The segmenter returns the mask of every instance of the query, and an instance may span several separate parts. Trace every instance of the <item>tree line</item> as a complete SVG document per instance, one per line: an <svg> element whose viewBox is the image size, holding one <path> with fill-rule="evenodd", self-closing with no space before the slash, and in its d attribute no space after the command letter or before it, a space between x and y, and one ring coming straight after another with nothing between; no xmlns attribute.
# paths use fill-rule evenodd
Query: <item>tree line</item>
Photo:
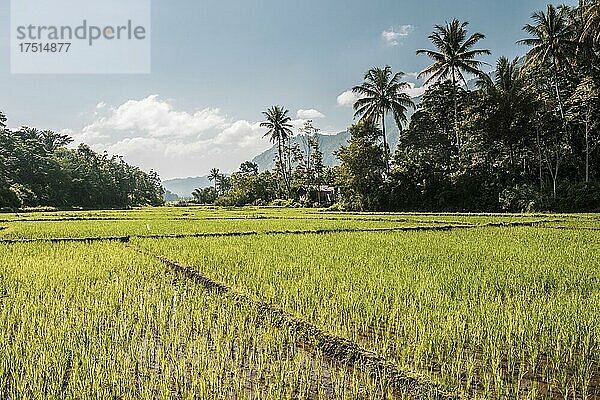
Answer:
<svg viewBox="0 0 600 400"><path fill-rule="evenodd" d="M152 170L149 174L129 165L120 156L110 156L106 153L98 154L82 143L76 150L65 147L73 141L69 136L46 130L42 131L33 128L23 127L17 130L9 130L6 126L6 117L0 112L0 209L18 209L24 207L37 207L41 206L61 208L123 208L142 205L162 205L164 191L158 174Z"/></svg>
<svg viewBox="0 0 600 400"><path fill-rule="evenodd" d="M276 198L299 198L299 188L317 188L319 183L336 185L339 195L339 207L352 210L525 211L529 210L584 211L600 210L599 132L600 124L600 1L581 1L578 7L548 5L546 9L532 14L530 23L523 28L525 38L517 42L527 50L523 57L512 59L500 57L495 66L489 66L478 58L492 52L479 44L486 38L482 32L468 33L469 24L455 19L435 27L429 38L433 48L417 50L416 54L426 56L432 63L419 74L428 88L417 106L406 93L408 85L402 72L394 73L389 66L372 68L365 74L363 82L352 89L358 98L354 106L357 123L348 129L352 139L336 153L341 165L331 169L311 166L307 152L292 148L289 139L293 134L288 110L276 105L264 113L266 134L277 147L274 171L258 174L251 180L242 173L233 174L230 191L217 195L217 203L236 205L270 201ZM400 133L397 149L390 149L386 139L386 122L392 118ZM409 109L416 110L408 122ZM308 196L309 206L316 199ZM310 148L319 153L318 144ZM304 132L306 138L315 137ZM485 73L486 67L494 71Z"/></svg>
<svg viewBox="0 0 600 400"><path fill-rule="evenodd" d="M195 202L202 204L214 204L222 206L267 205L291 205L318 206L323 204L320 200L321 186L333 182L333 170L326 167L319 139L320 130L308 119L300 130L300 142L292 144L291 139L293 135L289 110L279 106L273 106L263 113L266 119L260 126L268 129L265 135L276 147L277 151L274 161L274 171L259 171L259 166L251 161L247 161L241 164L240 168L229 177L221 174L217 168L210 170L209 179L214 182L214 187L198 189L193 192Z"/></svg>

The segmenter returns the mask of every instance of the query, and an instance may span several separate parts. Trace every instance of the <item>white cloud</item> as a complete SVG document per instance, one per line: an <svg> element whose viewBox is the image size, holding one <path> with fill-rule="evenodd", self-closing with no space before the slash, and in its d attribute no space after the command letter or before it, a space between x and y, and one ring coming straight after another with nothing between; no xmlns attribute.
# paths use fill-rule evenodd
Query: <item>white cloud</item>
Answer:
<svg viewBox="0 0 600 400"><path fill-rule="evenodd" d="M176 109L171 102L154 95L138 100L130 100L117 106L101 103L95 108L89 124L77 130L67 130L63 131L74 137L76 145L82 142L89 144L96 151L107 151L111 154L123 155L128 162L145 170L153 169L158 171L163 179L183 176L202 175L207 173L211 168L216 167L224 171L235 171L243 161L249 160L272 145L267 138L262 138L267 130L260 127L260 122L231 119L218 108L207 108L190 111ZM296 131L309 118L322 118L323 114L316 110L298 110L298 118L290 122Z"/></svg>
<svg viewBox="0 0 600 400"><path fill-rule="evenodd" d="M259 123L252 123L245 120L240 120L235 122L218 134L214 141L215 144L235 144L244 147L250 147L264 136L265 132L265 129L261 128Z"/></svg>
<svg viewBox="0 0 600 400"><path fill-rule="evenodd" d="M219 109L212 109L208 108L191 113L175 111L170 103L159 99L157 95L152 95L142 100L130 100L117 107L110 108L108 116L99 118L92 124L85 128L85 132L90 136L102 136L102 132L109 130L114 130L122 132L143 132L146 136L157 137L186 137L198 135L210 129L223 128L226 123L226 118L221 113Z"/></svg>
<svg viewBox="0 0 600 400"><path fill-rule="evenodd" d="M349 90L344 92L337 97L337 103L339 106L348 107L352 107L354 104L359 98L360 97L351 90Z"/></svg>
<svg viewBox="0 0 600 400"><path fill-rule="evenodd" d="M402 39L406 37L416 29L413 25L403 25L399 27L393 27L389 29L382 32L381 37L388 45L392 46L396 46L400 45Z"/></svg>
<svg viewBox="0 0 600 400"><path fill-rule="evenodd" d="M101 109L105 107L106 107L106 103L102 101L103 102L99 102L96 106L96 109Z"/></svg>
<svg viewBox="0 0 600 400"><path fill-rule="evenodd" d="M292 126L292 131L297 132L295 133L299 132L300 129L304 127L305 123L309 120L305 119L295 119L290 121L290 125Z"/></svg>
<svg viewBox="0 0 600 400"><path fill-rule="evenodd" d="M428 85L418 86L414 83L409 82L408 85L410 86L406 89L402 91L407 94L412 98L417 98L422 96L428 88L429 87Z"/></svg>
<svg viewBox="0 0 600 400"><path fill-rule="evenodd" d="M312 119L316 119L325 118L325 115L320 112L319 111L314 109L310 109L306 110L301 109L297 111L297 117L300 119L305 119L307 120Z"/></svg>

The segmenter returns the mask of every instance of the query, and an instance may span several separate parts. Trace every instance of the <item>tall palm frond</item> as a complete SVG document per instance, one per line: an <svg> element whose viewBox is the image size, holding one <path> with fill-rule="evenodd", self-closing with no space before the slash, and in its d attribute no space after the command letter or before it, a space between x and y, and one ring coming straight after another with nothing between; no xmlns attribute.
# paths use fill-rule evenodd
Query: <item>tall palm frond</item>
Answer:
<svg viewBox="0 0 600 400"><path fill-rule="evenodd" d="M269 129L268 130L263 137L269 137L270 141L277 144L279 161L284 182L288 190L288 195L291 190L291 185L285 165L283 152L286 141L293 135L291 121L288 110L283 107L277 105L271 107L264 112L263 113L266 119L264 122L260 123L260 127Z"/></svg>
<svg viewBox="0 0 600 400"><path fill-rule="evenodd" d="M290 123L291 119L289 116L289 111L280 106L273 106L263 113L267 121L260 123L260 127L267 128L268 130L263 137L269 137L272 143L276 143L281 140L283 141L293 134L291 130L292 126Z"/></svg>
<svg viewBox="0 0 600 400"><path fill-rule="evenodd" d="M479 77L483 75L481 67L488 64L475 58L479 56L492 54L486 49L474 49L475 45L481 40L485 38L483 34L478 32L468 37L468 33L466 27L470 24L454 19L445 25L436 25L434 31L429 38L437 50L420 49L415 53L427 55L434 63L423 70L418 77L427 77L426 84L451 80L455 83L461 81L466 85L465 73Z"/></svg>
<svg viewBox="0 0 600 400"><path fill-rule="evenodd" d="M584 5L580 6L583 8L583 27L580 39L581 41L585 41L589 39L596 45L600 45L600 0L596 0Z"/></svg>
<svg viewBox="0 0 600 400"><path fill-rule="evenodd" d="M443 25L436 25L433 32L429 37L436 50L421 49L416 51L417 55L423 54L430 58L434 63L421 71L417 78L427 77L426 84L448 81L453 82L454 120L454 128L456 139L456 145L460 153L461 140L458 130L458 82L462 82L467 87L466 73L481 78L485 76L481 68L488 63L475 59L480 56L492 54L488 49L475 48L476 44L485 38L484 34L477 32L469 36L467 30L468 22L461 22L454 18L452 21Z"/></svg>
<svg viewBox="0 0 600 400"><path fill-rule="evenodd" d="M559 86L559 75L571 69L571 61L575 55L577 47L576 36L576 27L571 22L570 14L571 10L567 6L555 7L549 3L546 12L538 11L532 14L533 23L525 25L523 29L533 37L516 42L531 47L526 57L526 68L550 68L552 80L562 118L564 122L564 107Z"/></svg>
<svg viewBox="0 0 600 400"><path fill-rule="evenodd" d="M516 43L532 47L527 54L526 63L526 68L550 66L558 71L569 67L569 62L575 54L576 48L576 27L571 23L569 14L570 10L566 6L556 7L550 4L547 8L546 12L542 11L538 11L532 14L531 18L533 22L524 26L523 30L531 35L532 37L520 40Z"/></svg>
<svg viewBox="0 0 600 400"><path fill-rule="evenodd" d="M220 176L220 170L217 168L212 168L210 172L208 178L210 181L214 181L215 186L215 190L217 190L218 180Z"/></svg>
<svg viewBox="0 0 600 400"><path fill-rule="evenodd" d="M408 83L402 81L403 72L394 73L389 65L382 68L375 67L366 72L363 83L353 88L353 92L358 95L359 99L354 103L355 117L359 117L361 122L368 121L375 123L382 122L382 131L384 150L386 156L386 160L389 159L389 149L387 143L385 124L385 119L386 113L391 112L398 129L402 132L403 124L407 124L407 113L409 108L415 108L414 103L405 91L409 88Z"/></svg>

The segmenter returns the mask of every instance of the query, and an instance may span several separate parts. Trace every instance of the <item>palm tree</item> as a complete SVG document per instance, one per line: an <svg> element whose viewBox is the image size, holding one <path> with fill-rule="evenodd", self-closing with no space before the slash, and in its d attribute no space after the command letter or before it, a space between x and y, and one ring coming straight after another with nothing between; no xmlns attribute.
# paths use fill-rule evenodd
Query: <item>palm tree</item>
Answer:
<svg viewBox="0 0 600 400"><path fill-rule="evenodd" d="M212 168L208 177L209 181L214 181L215 189L215 191L217 191L217 187L220 176L220 170L217 168Z"/></svg>
<svg viewBox="0 0 600 400"><path fill-rule="evenodd" d="M203 192L202 189L198 188L192 192L192 195L199 204L203 196Z"/></svg>
<svg viewBox="0 0 600 400"><path fill-rule="evenodd" d="M559 74L570 67L569 62L575 54L576 48L575 36L576 28L570 21L570 9L564 6L558 8L548 4L546 12L540 11L534 13L531 17L534 23L525 25L523 29L534 37L521 40L516 43L533 47L527 52L526 68L543 67L550 67L552 75L553 84L561 115L564 121L564 106L561 98L559 86Z"/></svg>
<svg viewBox="0 0 600 400"><path fill-rule="evenodd" d="M414 109L415 106L411 98L403 91L409 87L408 83L401 81L404 72L393 73L390 66L386 66L382 69L377 67L371 69L366 73L362 84L353 88L353 92L359 96L359 99L354 103L355 117L360 117L360 122L369 121L377 123L381 120L382 128L382 134L386 163L389 163L389 148L387 143L385 119L388 112L392 113L398 129L402 131L402 124L407 122L406 114L409 106Z"/></svg>
<svg viewBox="0 0 600 400"><path fill-rule="evenodd" d="M600 0L593 0L590 2L582 2L581 6L583 13L583 28L581 36L581 42L590 39L595 45L600 45Z"/></svg>
<svg viewBox="0 0 600 400"><path fill-rule="evenodd" d="M289 193L290 189L289 180L287 176L284 158L284 145L288 139L293 135L290 122L289 111L283 107L276 105L266 110L263 114L267 120L260 124L260 127L267 128L268 130L264 137L269 137L271 142L277 144L278 155L284 181Z"/></svg>
<svg viewBox="0 0 600 400"><path fill-rule="evenodd" d="M225 195L231 188L231 178L224 174L220 174L217 179L218 183L218 186L220 190L222 195Z"/></svg>
<svg viewBox="0 0 600 400"><path fill-rule="evenodd" d="M477 80L477 85L482 89L494 106L493 111L493 126L489 128L490 133L496 133L496 138L504 142L508 148L511 168L514 166L514 149L524 134L523 129L528 125L524 122L527 117L527 112L533 108L533 97L527 87L519 65L519 57L511 61L505 57L501 57L497 63L496 69L491 77L487 75Z"/></svg>
<svg viewBox="0 0 600 400"><path fill-rule="evenodd" d="M475 45L481 40L485 38L484 34L478 32L468 37L467 27L470 23L453 19L450 23L446 22L446 26L436 25L434 31L429 37L437 50L429 50L425 49L417 50L417 54L425 54L435 62L419 73L418 78L428 76L426 84L451 80L453 84L454 118L454 126L457 147L460 151L461 144L458 129L458 103L457 96L458 88L457 84L461 81L467 85L464 73L480 77L484 75L480 68L488 63L476 60L478 56L492 54L488 49L474 49Z"/></svg>

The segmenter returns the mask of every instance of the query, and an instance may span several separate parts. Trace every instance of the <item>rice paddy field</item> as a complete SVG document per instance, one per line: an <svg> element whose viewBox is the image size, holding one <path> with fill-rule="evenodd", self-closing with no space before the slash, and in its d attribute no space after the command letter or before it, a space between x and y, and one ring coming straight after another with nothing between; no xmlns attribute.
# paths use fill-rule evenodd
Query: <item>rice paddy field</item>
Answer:
<svg viewBox="0 0 600 400"><path fill-rule="evenodd" d="M129 210L0 214L0 399L557 399L600 399L600 215L496 214L396 214L338 213L316 210L261 208L224 209L201 207L167 207Z"/></svg>

